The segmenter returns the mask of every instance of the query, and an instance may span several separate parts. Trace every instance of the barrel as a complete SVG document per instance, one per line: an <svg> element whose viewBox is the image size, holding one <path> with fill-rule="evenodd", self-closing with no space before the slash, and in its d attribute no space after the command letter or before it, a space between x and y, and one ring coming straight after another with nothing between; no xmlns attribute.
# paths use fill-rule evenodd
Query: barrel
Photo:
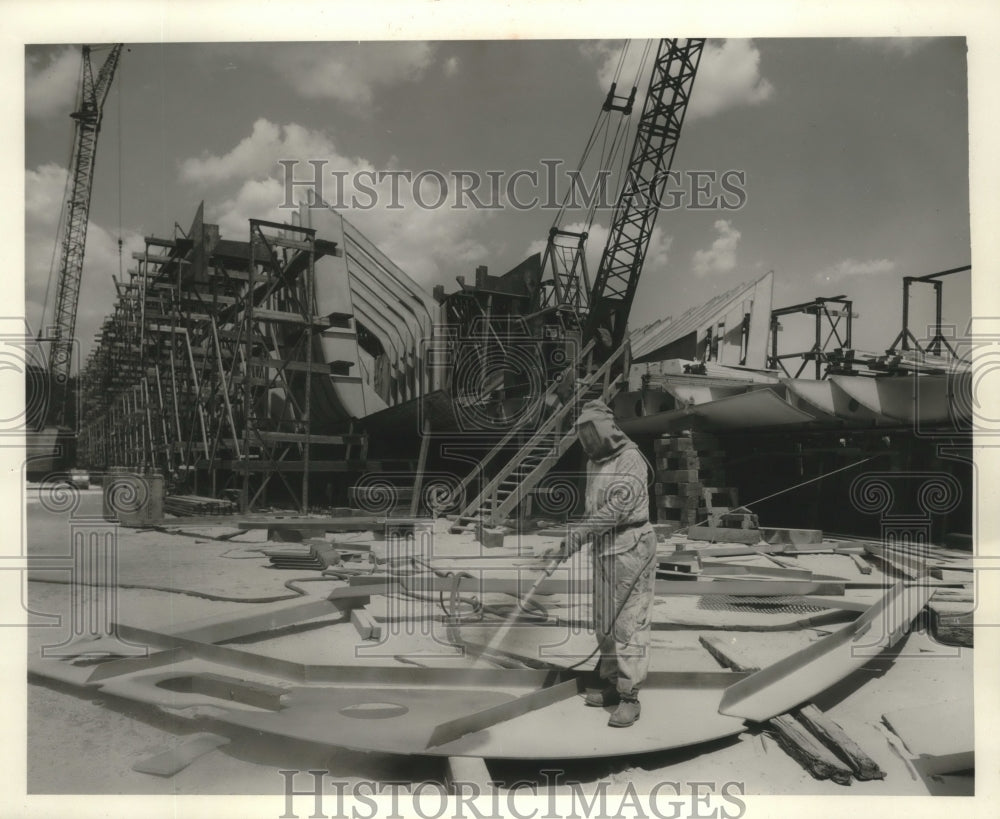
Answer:
<svg viewBox="0 0 1000 819"><path fill-rule="evenodd" d="M131 469L120 467L109 467L103 481L103 517L110 521L116 521L125 526L140 526L161 522L163 518L165 485L163 475L158 472L137 472Z"/></svg>

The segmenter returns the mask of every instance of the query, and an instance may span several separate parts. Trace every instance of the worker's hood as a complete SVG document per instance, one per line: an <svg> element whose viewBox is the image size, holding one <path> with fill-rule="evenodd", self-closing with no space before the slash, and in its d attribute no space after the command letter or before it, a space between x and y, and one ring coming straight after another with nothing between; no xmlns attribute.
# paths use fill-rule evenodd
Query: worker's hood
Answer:
<svg viewBox="0 0 1000 819"><path fill-rule="evenodd" d="M617 456L627 449L632 448L637 449L637 445L624 434L615 421L612 410L601 400L592 400L585 403L576 422L578 434L584 425L591 425L596 435L596 448L590 452L585 444L584 447L590 459L596 463L600 463Z"/></svg>

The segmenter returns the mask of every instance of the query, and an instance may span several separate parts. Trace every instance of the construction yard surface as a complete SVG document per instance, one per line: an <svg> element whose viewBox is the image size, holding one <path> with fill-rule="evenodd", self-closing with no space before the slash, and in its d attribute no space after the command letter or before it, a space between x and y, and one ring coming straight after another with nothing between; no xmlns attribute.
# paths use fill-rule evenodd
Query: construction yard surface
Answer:
<svg viewBox="0 0 1000 819"><path fill-rule="evenodd" d="M645 793L662 781L739 783L744 794L833 794L912 795L973 793L972 752L973 649L936 640L927 615L886 652L870 640L869 653L849 675L811 697L812 709L838 725L874 767L861 779L834 756L804 761L783 749L789 734L772 720L746 721L708 741L672 747L671 738L696 734L714 717L711 707L676 712L663 692L650 690L640 722L627 732L606 728L600 709L587 709L576 695L514 717L507 728L542 758L521 752L484 761L489 778L501 790L534 782L543 792L568 793L568 781L614 793L629 786ZM59 659L40 659L44 647L63 644L78 600L61 571L32 570L27 599L33 617L61 614L63 623L29 629L27 792L32 793L183 794L284 794L284 770L323 770L342 782L404 782L404 792L427 781L448 782L457 756L350 749L351 737L330 735L325 743L303 726L281 735L222 717L211 705L192 705L191 692L163 690L159 703L144 702L112 675L101 686L78 684L114 650L85 657L86 637ZM378 531L331 533L299 543L268 542L268 528L242 529L229 519L210 526L174 519L169 526L141 529L117 527L117 589L112 620L136 630L171 634L189 622L232 622L259 612L316 601L349 586L350 575L375 578L387 570L387 538ZM499 648L483 652L518 598L483 580L480 614L469 604L449 611L450 590L419 598L375 593L361 610L304 610L306 619L219 642L264 659L316 666L465 669L484 663L501 676L513 667L555 668L593 664L589 593L559 593L559 572L552 577L557 593L543 594ZM822 593L773 597L660 593L655 606L651 672L711 672L765 668L843 629L897 582L885 565L846 553L797 554L793 557L759 554L706 557L701 564L719 583L738 575L814 578ZM534 580L538 551L559 538L548 531L506 536L499 548L484 550L471 534L450 534L444 519L434 527L432 550L423 557L447 579L460 571L484 578L525 577L522 588ZM66 554L70 516L45 508L30 489L27 495L28 554L34 559ZM322 540L345 556L339 574L276 566L277 556L304 555ZM101 490L83 491L73 521L100 515ZM586 574L583 554L562 569L564 591ZM661 537L662 556L711 546ZM619 743L659 742L661 751L605 753ZM849 584L838 601L824 604L822 594L831 577ZM429 708L446 716L452 693L431 690ZM947 726L914 718L945 706L952 716ZM968 753L936 774L926 759ZM955 586L934 592L962 600ZM244 666L243 675L252 679L257 670ZM468 587L453 583L465 600ZM598 751L577 753L590 742Z"/></svg>

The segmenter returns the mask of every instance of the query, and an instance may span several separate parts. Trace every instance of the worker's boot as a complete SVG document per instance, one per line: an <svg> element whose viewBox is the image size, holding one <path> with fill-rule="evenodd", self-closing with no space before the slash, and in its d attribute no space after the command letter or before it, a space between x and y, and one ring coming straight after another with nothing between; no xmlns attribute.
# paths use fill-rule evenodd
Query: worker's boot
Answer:
<svg viewBox="0 0 1000 819"><path fill-rule="evenodd" d="M620 702L618 706L611 716L608 723L609 727L629 727L639 718L641 709L637 695L634 693L620 695Z"/></svg>
<svg viewBox="0 0 1000 819"><path fill-rule="evenodd" d="M612 705L617 705L620 701L620 694L614 686L608 686L602 689L588 690L585 697L585 705L592 707L602 707Z"/></svg>

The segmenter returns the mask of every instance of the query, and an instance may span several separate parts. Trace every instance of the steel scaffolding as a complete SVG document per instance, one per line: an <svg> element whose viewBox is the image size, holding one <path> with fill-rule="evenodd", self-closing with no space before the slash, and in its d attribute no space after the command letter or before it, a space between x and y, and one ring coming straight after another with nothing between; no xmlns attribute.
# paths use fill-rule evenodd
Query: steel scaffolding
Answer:
<svg viewBox="0 0 1000 819"><path fill-rule="evenodd" d="M316 500L309 481L327 480L331 473L362 473L367 467L367 437L350 429L339 429L316 412L316 399L335 382L361 382L349 373L352 361L324 361L319 336L357 339L352 315L343 312L317 316L314 284L316 259L340 253L335 243L317 237L315 228L250 219L248 242L222 239L217 226L205 224L200 207L189 232L166 239L149 236L126 283L117 283L118 296L113 313L107 318L82 374L83 414L80 436L80 461L97 470L119 467L164 473L174 490L237 498L243 511L262 507L273 496L304 511Z"/></svg>

